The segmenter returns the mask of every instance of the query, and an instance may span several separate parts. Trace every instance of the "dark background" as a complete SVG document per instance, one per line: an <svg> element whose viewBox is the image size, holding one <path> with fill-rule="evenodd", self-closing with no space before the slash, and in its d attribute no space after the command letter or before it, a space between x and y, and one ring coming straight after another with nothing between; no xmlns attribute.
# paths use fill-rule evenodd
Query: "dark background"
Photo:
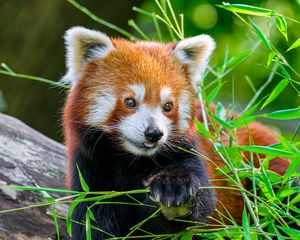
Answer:
<svg viewBox="0 0 300 240"><path fill-rule="evenodd" d="M65 31L72 26L79 25L105 32L110 36L119 36L119 34L95 22L66 1L60 0L0 0L0 62L4 62L16 72L39 76L56 81L60 79L65 73L64 57L65 53L63 37ZM65 90L42 83L0 75L0 111L15 116L39 131L56 140L62 141L62 133L60 123L60 116L65 96ZM216 40L218 47L212 61L212 65L221 65L227 48L230 57L242 51L251 49L257 39L242 22L231 13L215 6L223 1L210 1L198 0L182 1L176 0L172 2L177 13L183 12L185 16L185 29L186 37L204 33L212 35ZM226 77L227 82L218 99L225 103L231 101L232 94L231 90L232 78L235 82L235 98L241 106L245 106L253 94L245 80L248 76L257 88L266 81L269 71L258 64L266 65L268 53L262 46L256 53L242 64L232 73ZM153 1L131 0L117 0L103 1L81 0L80 3L103 19L132 32L127 23L128 19L134 18L142 29L154 37L153 26L149 19L132 11L132 6L138 6L149 10L158 12ZM295 19L300 20L299 5L296 0L271 0L267 1L237 1L237 2L270 8ZM296 107L300 104L299 97L292 88L288 87L279 98L265 110L271 111ZM299 37L300 26L292 22L288 22L289 42L286 42L276 29L271 32L272 43L283 52ZM300 50L294 50L285 55L290 63L296 70L300 71ZM258 17L253 19L264 29L268 26L268 19ZM282 126L286 131L293 131L298 121L292 121ZM281 78L276 77L273 82L266 90L263 95L271 91Z"/></svg>

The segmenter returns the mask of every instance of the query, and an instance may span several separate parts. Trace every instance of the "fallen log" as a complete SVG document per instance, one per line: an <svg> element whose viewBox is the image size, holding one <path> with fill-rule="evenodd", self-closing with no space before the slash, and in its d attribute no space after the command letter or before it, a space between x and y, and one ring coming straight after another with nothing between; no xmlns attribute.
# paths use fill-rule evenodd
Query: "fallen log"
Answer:
<svg viewBox="0 0 300 240"><path fill-rule="evenodd" d="M35 186L35 184L41 187L56 188L64 188L65 184L64 178L65 167L66 163L65 158L65 146L50 139L16 119L0 113L0 211L19 208L42 202L46 202L41 193L34 191L21 191L4 187L8 185L29 186ZM2 213L0 213L0 240L26 240L57 239L55 228L52 217L48 213L52 206L43 206L45 207L30 208L25 210ZM60 231L60 239L68 239L63 221L59 221ZM59 215L65 215L67 209L67 205L61 205L56 208ZM50 193L54 198L59 197L59 195Z"/></svg>

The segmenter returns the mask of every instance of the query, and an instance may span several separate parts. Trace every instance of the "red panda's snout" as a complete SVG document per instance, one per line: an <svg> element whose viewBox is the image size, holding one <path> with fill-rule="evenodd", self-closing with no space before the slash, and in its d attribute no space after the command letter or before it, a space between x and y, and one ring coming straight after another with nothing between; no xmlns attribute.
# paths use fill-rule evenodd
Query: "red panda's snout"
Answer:
<svg viewBox="0 0 300 240"><path fill-rule="evenodd" d="M172 135L172 131L176 128L173 115L175 114L170 112L174 111L173 102L166 97L160 99L161 103L156 106L145 103L144 100L146 94L144 86L140 85L139 87L135 86L133 89L138 92L134 94L139 97L131 99L136 103L131 114L120 119L120 121L117 125L122 146L128 151L136 155L152 155L160 149L168 144L169 138ZM163 92L164 88L160 91ZM126 104L126 99L125 100L125 106Z"/></svg>

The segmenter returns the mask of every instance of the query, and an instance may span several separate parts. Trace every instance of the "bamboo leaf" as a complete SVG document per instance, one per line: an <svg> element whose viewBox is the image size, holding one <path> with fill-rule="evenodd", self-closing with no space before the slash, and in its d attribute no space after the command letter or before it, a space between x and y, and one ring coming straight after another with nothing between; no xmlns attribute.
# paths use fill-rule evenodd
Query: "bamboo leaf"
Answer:
<svg viewBox="0 0 300 240"><path fill-rule="evenodd" d="M268 59L267 66L271 66L270 65L276 55L277 54L273 51L271 52L270 53L268 57Z"/></svg>
<svg viewBox="0 0 300 240"><path fill-rule="evenodd" d="M226 128L233 130L234 128L234 126L229 122L227 122L218 117L219 116L213 115L214 119L221 125Z"/></svg>
<svg viewBox="0 0 300 240"><path fill-rule="evenodd" d="M55 227L56 233L56 239L59 240L60 240L60 233L58 221L56 210L55 206L52 206L52 214Z"/></svg>
<svg viewBox="0 0 300 240"><path fill-rule="evenodd" d="M265 195L269 201L273 202L276 197L274 192L273 189L272 185L268 176L264 167L262 166L264 165L261 165L261 169L262 183L263 181L265 188L266 186L266 192L264 192Z"/></svg>
<svg viewBox="0 0 300 240"><path fill-rule="evenodd" d="M193 234L189 231L183 231L181 234L180 240L192 240L193 238Z"/></svg>
<svg viewBox="0 0 300 240"><path fill-rule="evenodd" d="M266 47L270 50L272 50L272 47L269 41L261 29L250 19L249 20L254 30L259 38L265 46Z"/></svg>
<svg viewBox="0 0 300 240"><path fill-rule="evenodd" d="M224 84L223 82L222 84L220 84L211 91L207 97L207 101L208 105L212 103L213 102L220 91Z"/></svg>
<svg viewBox="0 0 300 240"><path fill-rule="evenodd" d="M242 223L243 231L244 239L247 240L251 240L250 235L250 227L248 218L247 213L246 206L244 206L242 217Z"/></svg>
<svg viewBox="0 0 300 240"><path fill-rule="evenodd" d="M300 165L300 158L295 158L297 159L293 159L291 162L291 163L287 169L283 179L283 184L288 180L297 169Z"/></svg>
<svg viewBox="0 0 300 240"><path fill-rule="evenodd" d="M290 202L290 204L295 204L299 202L300 202L300 194L297 195L297 196L293 198ZM300 189L298 192L299 194Z"/></svg>
<svg viewBox="0 0 300 240"><path fill-rule="evenodd" d="M293 119L299 119L300 117L300 108L295 108L293 109L281 110L266 114L262 115L263 117L267 118L280 120Z"/></svg>
<svg viewBox="0 0 300 240"><path fill-rule="evenodd" d="M275 195L280 198L284 198L288 196L290 196L296 193L300 192L300 187L296 187L289 189L285 189L280 191Z"/></svg>
<svg viewBox="0 0 300 240"><path fill-rule="evenodd" d="M294 157L294 154L288 151L278 149L266 146L239 146L235 148L239 151L247 151L256 153L261 154L276 156L287 157L287 158L292 157Z"/></svg>
<svg viewBox="0 0 300 240"><path fill-rule="evenodd" d="M287 86L289 84L289 80L285 79L281 80L273 90L270 95L266 100L262 106L261 109L262 109L277 98L280 94Z"/></svg>
<svg viewBox="0 0 300 240"><path fill-rule="evenodd" d="M72 221L71 217L73 212L76 207L80 202L80 200L84 199L86 195L87 194L82 194L75 199L74 200L71 204L69 208L68 215L66 220L66 224L67 232L69 235L70 236L72 236Z"/></svg>
<svg viewBox="0 0 300 240"><path fill-rule="evenodd" d="M289 51L296 48L300 46L300 38L298 38L288 49L287 51Z"/></svg>
<svg viewBox="0 0 300 240"><path fill-rule="evenodd" d="M91 227L90 217L89 212L89 208L86 212L86 220L85 224L86 234L86 240L92 240Z"/></svg>
<svg viewBox="0 0 300 240"><path fill-rule="evenodd" d="M212 138L212 135L210 133L205 127L203 123L196 119L195 121L197 129L199 133L200 134L205 137L210 138Z"/></svg>
<svg viewBox="0 0 300 240"><path fill-rule="evenodd" d="M226 67L228 68L242 61L248 57L251 53L251 51L246 51L242 52L230 58L227 63Z"/></svg>
<svg viewBox="0 0 300 240"><path fill-rule="evenodd" d="M261 99L260 101L255 104L246 111L237 119L232 122L232 124L233 126L238 128L251 122L251 121L255 121L258 117L259 116L251 116L252 113L258 108L262 101Z"/></svg>
<svg viewBox="0 0 300 240"><path fill-rule="evenodd" d="M218 102L216 106L216 116L225 121L226 119L226 110L224 106L223 107L222 103Z"/></svg>
<svg viewBox="0 0 300 240"><path fill-rule="evenodd" d="M274 15L274 12L271 10L264 8L256 7L248 5L242 4L234 4L222 3L225 5L216 5L218 6L225 9L233 12L245 14L249 15L260 16L269 16L269 17Z"/></svg>
<svg viewBox="0 0 300 240"><path fill-rule="evenodd" d="M78 175L80 180L81 186L84 191L85 192L89 192L89 188L83 177L79 168L77 164L76 167L77 165Z"/></svg>
<svg viewBox="0 0 300 240"><path fill-rule="evenodd" d="M89 208L88 207L88 212L90 219L93 219L91 220L96 221L96 219L91 209Z"/></svg>
<svg viewBox="0 0 300 240"><path fill-rule="evenodd" d="M290 228L283 227L281 228L290 238L291 236L291 239L295 240L299 239L300 234L300 230L298 230Z"/></svg>
<svg viewBox="0 0 300 240"><path fill-rule="evenodd" d="M276 16L276 25L279 31L280 31L287 41L288 41L287 28L287 24L285 18L281 16Z"/></svg>

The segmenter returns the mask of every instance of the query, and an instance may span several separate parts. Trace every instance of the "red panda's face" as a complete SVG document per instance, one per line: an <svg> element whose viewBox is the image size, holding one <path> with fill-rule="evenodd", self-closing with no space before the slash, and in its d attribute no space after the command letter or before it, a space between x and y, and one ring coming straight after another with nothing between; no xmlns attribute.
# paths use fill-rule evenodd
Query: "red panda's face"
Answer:
<svg viewBox="0 0 300 240"><path fill-rule="evenodd" d="M206 46L200 44L200 50L195 45L195 39L189 43L183 41L177 44L164 44L149 42L140 42L134 43L123 40L111 40L101 33L76 27L70 30L66 37L68 45L68 60L69 71L65 78L74 82L71 92L74 96L73 109L78 121L89 128L101 129L111 135L113 139L127 151L135 155L152 155L163 149L172 148L189 129L192 123L194 115L193 99L195 94L194 87L197 83L193 78L203 70L200 65L206 63L209 54L204 51ZM201 36L208 40L212 40L206 36Z"/></svg>

